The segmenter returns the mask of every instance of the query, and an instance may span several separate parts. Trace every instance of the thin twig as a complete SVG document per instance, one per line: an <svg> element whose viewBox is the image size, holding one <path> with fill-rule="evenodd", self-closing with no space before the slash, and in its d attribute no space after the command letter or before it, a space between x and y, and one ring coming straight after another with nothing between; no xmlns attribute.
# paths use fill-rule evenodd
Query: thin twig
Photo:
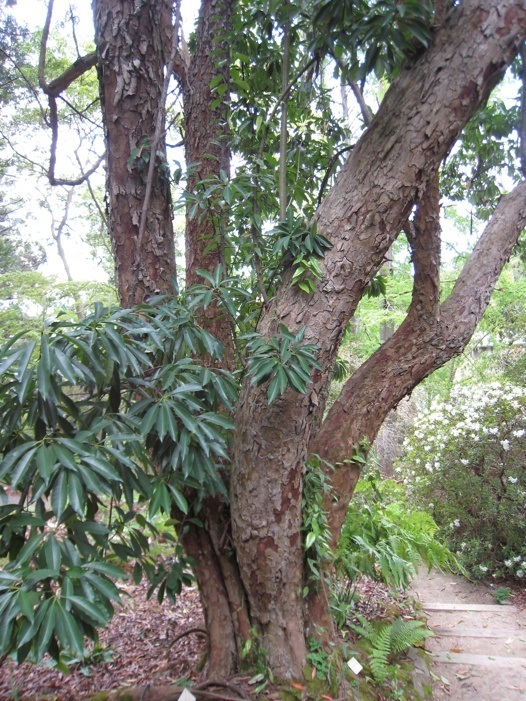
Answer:
<svg viewBox="0 0 526 701"><path fill-rule="evenodd" d="M331 157L328 168L324 176L318 195L317 202L318 206L320 205L323 198L324 191L328 181L337 162L339 157L343 154L353 149L354 148L354 144L344 147L338 151Z"/></svg>
<svg viewBox="0 0 526 701"><path fill-rule="evenodd" d="M42 33L42 37L40 47L38 70L38 79L41 89L47 94L48 86L45 79L45 69L47 49L47 45L52 17L54 0L48 0L48 7L44 27Z"/></svg>
<svg viewBox="0 0 526 701"><path fill-rule="evenodd" d="M265 146L268 129L281 104L287 97L292 88L311 66L315 64L318 58L315 56L301 69L288 85L286 89L282 92L266 120L264 126L263 134L258 151L258 158L261 159Z"/></svg>
<svg viewBox="0 0 526 701"><path fill-rule="evenodd" d="M280 221L286 220L287 200L287 154L288 120L288 92L287 97L283 99L281 115L280 146L279 169L279 197ZM282 92L286 92L289 81L290 63L290 30L291 26L290 17L290 0L285 0L284 7L284 11L286 16L283 28L283 56L282 79Z"/></svg>

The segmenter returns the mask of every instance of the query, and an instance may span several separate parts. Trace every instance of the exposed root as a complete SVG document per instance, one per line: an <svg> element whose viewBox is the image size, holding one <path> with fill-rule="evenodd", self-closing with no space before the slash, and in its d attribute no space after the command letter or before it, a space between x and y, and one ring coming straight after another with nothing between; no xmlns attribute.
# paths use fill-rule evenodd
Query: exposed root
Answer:
<svg viewBox="0 0 526 701"><path fill-rule="evenodd" d="M194 690L200 692L210 687L219 687L228 689L233 692L237 694L242 699L250 701L250 697L239 687L231 683L225 681L211 680L207 680L193 687L192 691L194 694Z"/></svg>
<svg viewBox="0 0 526 701"><path fill-rule="evenodd" d="M174 638L173 642L172 640L171 647L172 647L181 639L193 633L208 636L208 633L206 629L202 627L194 627L182 632Z"/></svg>

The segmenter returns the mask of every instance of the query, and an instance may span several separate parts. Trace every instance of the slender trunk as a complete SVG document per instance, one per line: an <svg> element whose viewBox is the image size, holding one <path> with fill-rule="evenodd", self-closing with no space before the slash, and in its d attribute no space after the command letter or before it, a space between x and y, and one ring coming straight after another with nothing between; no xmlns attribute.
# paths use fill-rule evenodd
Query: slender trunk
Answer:
<svg viewBox="0 0 526 701"><path fill-rule="evenodd" d="M129 0L93 0L100 90L107 148L107 185L109 230L115 257L118 292L123 306L134 306L154 294L171 292L175 272L175 263L170 190L164 144L155 155L150 153L158 114L165 107L161 104L165 65L168 60L166 34L171 28L171 0L163 0L155 3ZM147 183L148 164L151 157L158 159L154 172L145 231L138 251L137 242Z"/></svg>
<svg viewBox="0 0 526 701"><path fill-rule="evenodd" d="M203 0L199 14L194 53L184 66L183 60L177 71L183 87L186 162L193 165L187 184L187 192L194 197L199 197L208 186L202 181L213 179L217 182L230 174L230 153L227 123L228 90L222 94L223 102L212 109L211 105L218 98L210 87L213 78L220 75L224 86L229 84L229 65L228 34L231 29L232 5L231 0ZM208 676L226 678L238 669L243 645L251 637L251 626L247 602L231 540L228 508L219 495L206 500L199 515L204 528L192 526L180 532L185 551L195 560L194 571L199 588L209 637L208 657L206 672ZM191 199L187 209L186 234L186 286L205 282L197 270L214 271L219 264L225 277L228 273L225 255L225 213L208 202L191 219L188 215L195 200ZM225 349L222 367L234 370L233 331L230 320L218 312L218 306L213 303L200 314L200 324L221 341Z"/></svg>
<svg viewBox="0 0 526 701"><path fill-rule="evenodd" d="M203 0L199 14L195 50L184 76L183 87L186 162L192 164L186 189L192 197L200 197L212 179L219 183L223 177L230 177L230 152L228 122L229 53L228 34L231 30L232 0ZM203 202L205 209L199 208L191 219L188 215L195 200L191 199L187 209L186 234L186 285L204 282L197 270L213 272L218 265L222 265L223 277L228 274L225 252L226 244L225 213L210 202ZM223 366L232 369L234 365L234 354L231 321L218 311L217 305L213 303L201 314L201 323L217 338L223 343L226 352ZM211 104L217 100L217 93L210 88L212 78L222 77L220 88L227 87L219 104L213 109Z"/></svg>

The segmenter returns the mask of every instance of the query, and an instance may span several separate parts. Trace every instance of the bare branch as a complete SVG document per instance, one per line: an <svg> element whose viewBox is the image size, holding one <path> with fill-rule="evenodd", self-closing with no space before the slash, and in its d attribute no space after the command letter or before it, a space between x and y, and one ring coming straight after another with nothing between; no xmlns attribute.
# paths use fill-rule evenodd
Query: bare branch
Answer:
<svg viewBox="0 0 526 701"><path fill-rule="evenodd" d="M350 81L349 85L358 103L362 116L365 125L368 126L371 124L373 117L372 111L369 107L365 101L362 91L360 87L356 81Z"/></svg>
<svg viewBox="0 0 526 701"><path fill-rule="evenodd" d="M96 66L97 62L97 53L94 51L79 58L72 64L59 76L53 80L43 89L46 94L56 97L65 90L78 78L92 68Z"/></svg>
<svg viewBox="0 0 526 701"><path fill-rule="evenodd" d="M354 148L354 145L349 145L337 151L331 158L329 162L329 165L322 181L318 195L317 202L318 206L321 204L325 191L327 184L335 166L340 156L350 151Z"/></svg>
<svg viewBox="0 0 526 701"><path fill-rule="evenodd" d="M84 56L80 57L59 76L53 80L48 84L45 76L47 45L51 23L53 10L54 0L49 0L47 13L42 35L39 57L38 70L38 76L39 86L45 94L51 97L56 97L65 90L79 77L96 65L97 61L97 53L93 52Z"/></svg>
<svg viewBox="0 0 526 701"><path fill-rule="evenodd" d="M56 229L55 228L55 220L52 210L51 213L51 234L56 243L58 253L63 265L68 281L73 281L73 279L69 265L62 243L62 237L68 221L70 207L73 197L74 189L72 186L67 192L66 200L63 215Z"/></svg>
<svg viewBox="0 0 526 701"><path fill-rule="evenodd" d="M42 34L40 49L38 68L38 77L39 85L45 94L47 90L47 85L45 77L45 69L47 49L47 44L52 17L54 0L48 0L48 6L46 18Z"/></svg>

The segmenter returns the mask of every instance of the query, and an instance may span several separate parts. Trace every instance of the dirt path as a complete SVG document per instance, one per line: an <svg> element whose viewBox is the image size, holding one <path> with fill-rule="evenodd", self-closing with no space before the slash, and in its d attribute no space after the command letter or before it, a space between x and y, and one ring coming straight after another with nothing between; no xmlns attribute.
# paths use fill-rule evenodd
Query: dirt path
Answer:
<svg viewBox="0 0 526 701"><path fill-rule="evenodd" d="M526 701L526 612L507 602L501 605L495 603L491 589L487 585L471 583L462 577L444 574L434 570L429 574L423 570L413 582L412 589L426 614L430 628L434 631L436 637L427 639L426 646L431 658L430 670L436 678L433 691L433 701Z"/></svg>

